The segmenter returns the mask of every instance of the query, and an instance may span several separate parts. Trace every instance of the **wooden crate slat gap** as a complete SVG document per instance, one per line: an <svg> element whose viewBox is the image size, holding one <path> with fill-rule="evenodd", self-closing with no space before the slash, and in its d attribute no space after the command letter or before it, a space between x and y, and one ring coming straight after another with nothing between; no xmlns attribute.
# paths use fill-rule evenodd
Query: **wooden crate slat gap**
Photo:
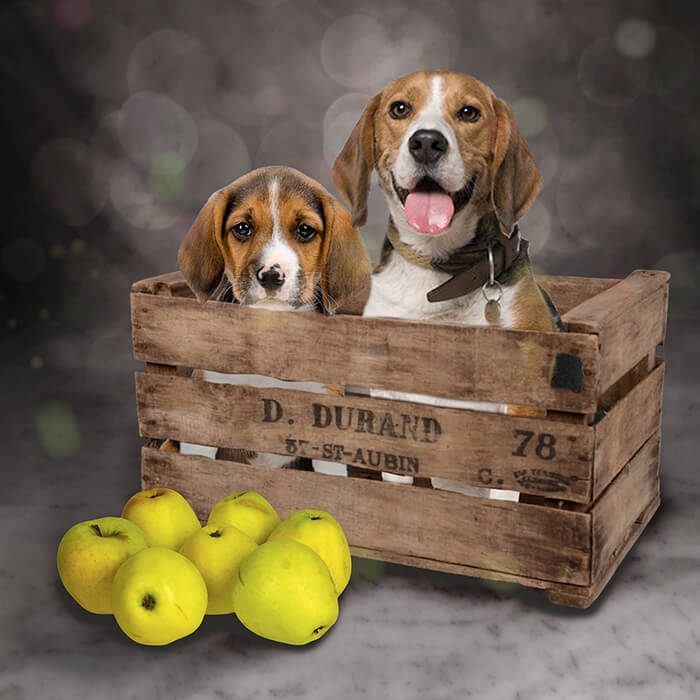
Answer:
<svg viewBox="0 0 700 700"><path fill-rule="evenodd" d="M350 395L344 397L313 394L305 391L225 385L158 374L136 373L136 392L140 434L144 437L168 438L220 447L241 448L327 460L382 471L424 476L437 476L473 485L550 494L561 499L585 503L590 500L594 433L591 427L540 418L515 416Z"/></svg>
<svg viewBox="0 0 700 700"><path fill-rule="evenodd" d="M202 305L192 299L132 293L132 321L135 358L157 364L180 365L231 373L260 374L286 380L308 380L331 384L341 384L554 409L573 412L595 411L598 364L598 337L589 334L528 331L345 316L327 317L312 313L289 313L249 308L214 301ZM580 357L586 381L582 392L550 386L555 363L559 355ZM264 352L249 352L250 347L264 348Z"/></svg>

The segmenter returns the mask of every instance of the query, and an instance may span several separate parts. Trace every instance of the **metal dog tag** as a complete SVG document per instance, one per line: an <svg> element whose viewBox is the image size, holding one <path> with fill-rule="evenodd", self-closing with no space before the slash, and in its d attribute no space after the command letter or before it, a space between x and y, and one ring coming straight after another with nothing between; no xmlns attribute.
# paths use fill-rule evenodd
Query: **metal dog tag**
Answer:
<svg viewBox="0 0 700 700"><path fill-rule="evenodd" d="M488 323L493 324L497 323L500 319L501 313L500 304L496 299L492 299L487 301L484 308L484 312L485 318Z"/></svg>

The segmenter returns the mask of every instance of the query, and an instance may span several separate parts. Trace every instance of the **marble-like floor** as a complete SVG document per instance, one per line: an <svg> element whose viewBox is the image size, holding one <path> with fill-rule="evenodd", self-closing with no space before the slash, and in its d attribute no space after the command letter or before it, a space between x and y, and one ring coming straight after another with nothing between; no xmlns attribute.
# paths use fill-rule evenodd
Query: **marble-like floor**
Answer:
<svg viewBox="0 0 700 700"><path fill-rule="evenodd" d="M3 393L5 453L0 500L0 700L134 698L200 699L359 698L450 700L469 697L499 700L688 700L700 698L700 489L698 423L698 323L677 323L669 330L662 447L662 506L599 600L587 611L551 605L539 591L356 559L351 584L341 598L341 616L336 626L318 643L299 648L267 642L249 633L232 617L208 617L195 635L163 648L140 647L124 636L110 616L93 616L81 610L63 590L55 572L55 551L62 533L76 521L117 512L128 496L138 489L139 448L129 364L75 372L51 386L24 378L19 367ZM44 456L35 437L34 414L37 403L57 395L73 403L80 419L81 447L77 455L62 462Z"/></svg>

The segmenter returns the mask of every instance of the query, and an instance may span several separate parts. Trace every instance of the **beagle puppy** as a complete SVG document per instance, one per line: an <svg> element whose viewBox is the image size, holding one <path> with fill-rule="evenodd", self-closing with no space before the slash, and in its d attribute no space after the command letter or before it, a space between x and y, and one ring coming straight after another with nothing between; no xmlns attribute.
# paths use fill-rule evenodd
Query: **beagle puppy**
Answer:
<svg viewBox="0 0 700 700"><path fill-rule="evenodd" d="M178 259L183 276L199 301L204 302L211 298L265 309L360 314L369 294L370 263L364 245L347 212L318 182L291 168L274 166L257 169L212 194L198 215L179 250ZM181 443L179 449L181 453L200 454L275 467L293 466L309 468L286 456ZM254 375L225 374L195 369L195 378L221 383L304 390L325 393L324 385L311 382L292 382ZM176 444L170 441L163 449L177 450Z"/></svg>
<svg viewBox="0 0 700 700"><path fill-rule="evenodd" d="M335 185L350 208L355 226L365 223L371 171L376 171L391 214L379 264L372 275L370 297L363 313L367 316L551 331L561 328L557 312L533 277L525 240L520 240L516 224L534 200L541 186L541 176L508 105L477 79L456 73L419 71L396 80L371 99L332 168ZM371 395L433 404L498 412L528 412L499 404L438 398L423 395L372 390ZM435 487L495 498L518 500L518 492L470 487L443 479L432 478ZM409 484L412 478L382 474L384 479Z"/></svg>

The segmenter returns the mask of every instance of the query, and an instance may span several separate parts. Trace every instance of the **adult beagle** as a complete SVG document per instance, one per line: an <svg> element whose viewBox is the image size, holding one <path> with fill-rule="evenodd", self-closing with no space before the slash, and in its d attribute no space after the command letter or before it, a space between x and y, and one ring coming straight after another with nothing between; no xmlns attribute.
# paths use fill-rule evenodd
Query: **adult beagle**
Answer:
<svg viewBox="0 0 700 700"><path fill-rule="evenodd" d="M211 298L267 309L360 314L369 294L370 263L364 245L345 208L317 182L292 168L275 166L257 169L212 194L198 215L179 250L178 259L183 276L199 301L204 302ZM181 443L179 449L184 453L216 456L273 467L301 466L288 456L227 449ZM196 378L213 382L326 392L324 385L311 382L291 382L255 375L238 375L196 370ZM164 449L177 449L176 443L170 442ZM251 348L251 352L264 352L265 348Z"/></svg>
<svg viewBox="0 0 700 700"><path fill-rule="evenodd" d="M535 282L527 252L527 241L520 239L516 223L535 199L541 185L540 174L508 105L477 79L456 73L419 71L396 80L371 99L334 164L333 177L339 191L351 209L354 226L365 223L371 171L376 170L391 213L380 261L372 276L371 292L363 315L549 331L557 330L561 323L551 301ZM527 412L500 404L442 399L421 395L373 390L371 395L497 412ZM518 492L467 487L447 480L433 478L432 486L517 501ZM382 474L385 480L411 483L411 478Z"/></svg>

